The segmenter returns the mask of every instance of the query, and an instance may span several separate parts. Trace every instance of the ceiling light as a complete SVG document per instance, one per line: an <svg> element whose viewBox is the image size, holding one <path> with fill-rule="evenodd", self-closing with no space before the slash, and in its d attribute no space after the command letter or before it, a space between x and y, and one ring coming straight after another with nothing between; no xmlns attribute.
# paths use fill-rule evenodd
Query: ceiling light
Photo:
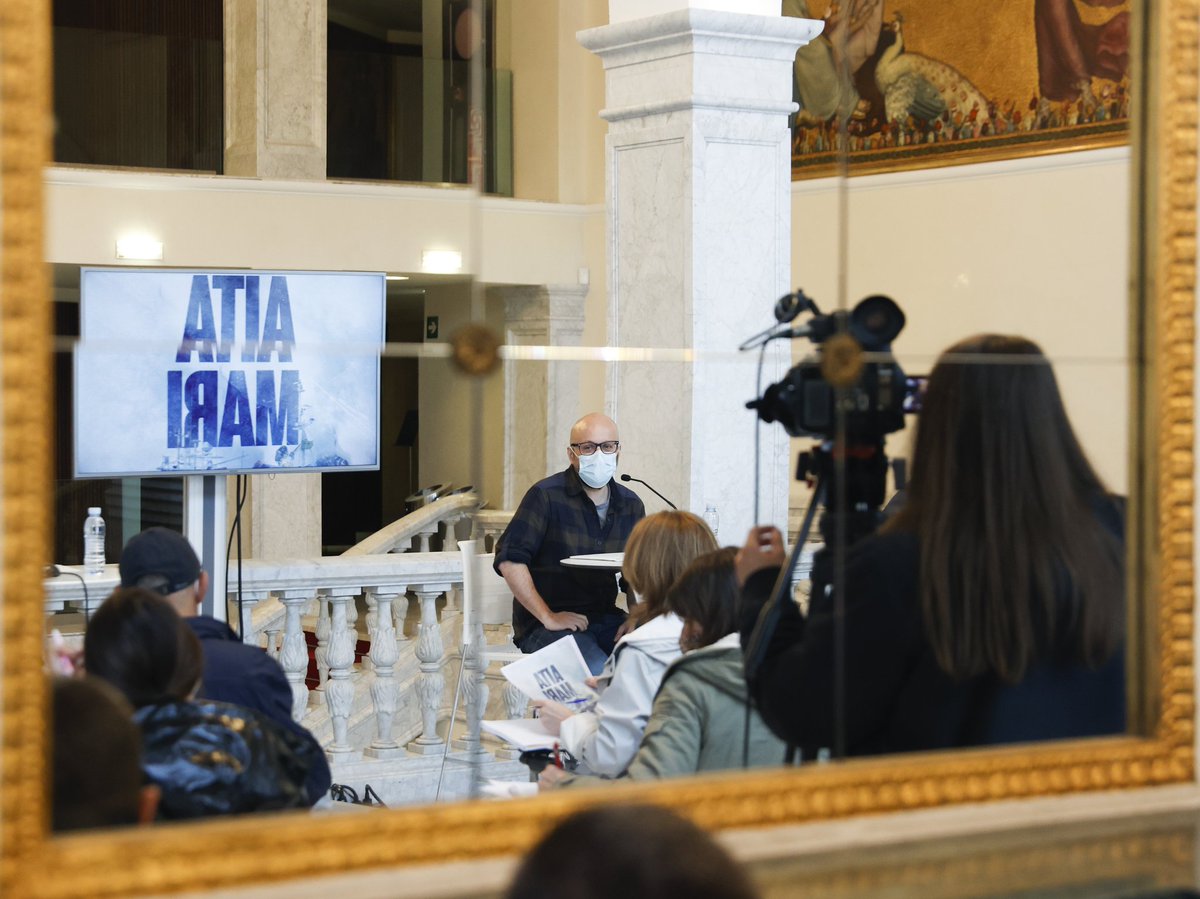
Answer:
<svg viewBox="0 0 1200 899"><path fill-rule="evenodd" d="M138 235L129 235L116 239L116 258L143 261L162 261L164 243L148 235L142 234Z"/></svg>
<svg viewBox="0 0 1200 899"><path fill-rule="evenodd" d="M422 250L422 268L425 273L454 274L462 271L462 253L454 250Z"/></svg>
<svg viewBox="0 0 1200 899"><path fill-rule="evenodd" d="M397 274L388 274L384 276L386 281L404 281L409 280L409 276L405 275Z"/></svg>

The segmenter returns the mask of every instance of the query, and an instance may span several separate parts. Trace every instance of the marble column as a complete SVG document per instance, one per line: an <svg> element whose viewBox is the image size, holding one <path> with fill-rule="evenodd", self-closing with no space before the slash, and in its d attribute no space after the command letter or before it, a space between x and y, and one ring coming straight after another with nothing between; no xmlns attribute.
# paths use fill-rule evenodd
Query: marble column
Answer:
<svg viewBox="0 0 1200 899"><path fill-rule="evenodd" d="M776 298L790 290L790 131L792 68L795 51L819 33L821 22L690 8L579 32L581 44L601 57L606 71L606 144L609 290L609 343L618 347L665 348L671 361L623 361L611 366L607 387L610 412L619 423L623 442L621 468L649 481L681 507L701 513L709 502L720 510L722 543L740 543L753 519L755 418L743 405L756 395L756 355L736 353L738 342L774 322L772 311ZM790 471L787 435L775 424L761 432L760 520L786 528ZM769 352L764 367L765 383L779 379L789 364L788 348L780 343Z"/></svg>
<svg viewBox="0 0 1200 899"><path fill-rule="evenodd" d="M223 0L224 33L225 125L224 174L267 179L326 179L327 40L327 3L320 0ZM251 519L249 558L313 557L321 555L321 475L291 474L278 478L254 477L244 514Z"/></svg>
<svg viewBox="0 0 1200 899"><path fill-rule="evenodd" d="M579 408L580 363L575 361L509 360L505 362L504 455L504 509L514 509L530 485L565 466L569 428L585 410ZM537 286L496 286L488 289L488 301L505 303L505 343L516 346L580 346L588 287L573 285L541 285Z"/></svg>
<svg viewBox="0 0 1200 899"><path fill-rule="evenodd" d="M225 104L225 174L251 177L324 180L326 176L327 36L327 3L320 0L224 0Z"/></svg>
<svg viewBox="0 0 1200 899"><path fill-rule="evenodd" d="M250 477L246 503L243 509L244 550L247 558L276 559L315 558L322 556L321 513L321 475L288 473L273 478L263 475ZM235 478L230 477L229 509L236 508L236 499L233 494Z"/></svg>

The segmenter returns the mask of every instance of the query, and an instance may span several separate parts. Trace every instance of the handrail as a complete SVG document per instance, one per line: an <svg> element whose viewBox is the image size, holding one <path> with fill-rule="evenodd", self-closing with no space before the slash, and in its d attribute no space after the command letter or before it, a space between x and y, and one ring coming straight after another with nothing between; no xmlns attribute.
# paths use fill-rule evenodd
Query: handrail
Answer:
<svg viewBox="0 0 1200 899"><path fill-rule="evenodd" d="M435 533L443 521L451 524L464 516L473 512L479 507L479 497L473 493L459 493L443 497L396 520L343 552L341 556L357 556L391 553L406 550L414 537L424 536L423 549L427 548L428 537Z"/></svg>

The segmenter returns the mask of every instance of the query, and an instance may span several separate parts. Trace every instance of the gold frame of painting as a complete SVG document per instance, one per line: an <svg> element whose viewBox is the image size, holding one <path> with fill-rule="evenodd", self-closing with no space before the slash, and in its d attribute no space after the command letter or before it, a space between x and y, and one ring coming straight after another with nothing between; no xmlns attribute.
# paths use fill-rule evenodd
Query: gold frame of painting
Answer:
<svg viewBox="0 0 1200 899"><path fill-rule="evenodd" d="M844 162L846 174L857 176L1057 154L1127 144L1130 139L1130 119L1122 117L1084 123L1055 121L1027 131L1015 120L1011 132L944 141L903 145L853 146L843 161L833 149L792 156L792 180L805 180L838 174ZM951 76L963 77L965 62L977 63L968 71L996 86L999 93L986 92L986 96L968 79L959 97L972 97L985 104L991 96L1013 116L1013 99L1023 87L1038 96L1038 54L1032 22L1007 19L996 29L982 29L972 20L961 26L958 14L965 11L963 4L947 9L944 2L924 3L908 1L903 10L908 29L926 35L925 48L908 46L898 60L917 59L915 72L926 73L933 66L932 79L940 69ZM942 62L939 51L949 51L959 69ZM1048 108L1060 113L1070 102L1052 102ZM1136 15L1140 0L1131 0L1130 18ZM1035 15L1031 4L1014 15ZM1127 94L1132 99L1140 86L1130 83ZM813 3L812 14L817 16L822 10ZM889 23L884 22L883 33L890 32ZM1036 116L1031 107L1028 118ZM852 31L857 20L848 25Z"/></svg>
<svg viewBox="0 0 1200 899"><path fill-rule="evenodd" d="M1142 294L1132 303L1134 379L1139 419L1140 501L1132 508L1144 539L1134 547L1130 583L1142 598L1143 640L1130 650L1141 660L1131 687L1140 716L1133 736L976 751L905 756L745 774L732 773L654 785L568 793L505 803L478 802L319 818L301 813L52 837L48 829L46 692L42 663L42 573L50 528L50 333L43 245L42 175L49 151L50 0L5 0L0 9L0 410L3 446L0 486L3 571L0 785L0 890L7 896L123 896L296 879L349 871L518 853L528 848L556 819L588 803L640 799L675 807L709 828L759 827L944 805L1191 782L1194 775L1193 569L1193 372L1196 222L1198 0L1168 0L1147 6L1141 37L1148 68L1140 101L1148 112L1135 131L1135 155L1145 174L1143 212L1132 233L1146 235L1134 266Z"/></svg>

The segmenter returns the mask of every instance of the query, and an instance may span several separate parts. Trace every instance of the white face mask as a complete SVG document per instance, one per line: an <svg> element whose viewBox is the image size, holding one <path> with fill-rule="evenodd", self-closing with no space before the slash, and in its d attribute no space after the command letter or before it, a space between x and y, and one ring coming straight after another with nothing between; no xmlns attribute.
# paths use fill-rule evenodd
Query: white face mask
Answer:
<svg viewBox="0 0 1200 899"><path fill-rule="evenodd" d="M599 489L605 486L612 478L616 471L617 465L617 453L606 454L598 449L590 456L578 456L580 478L588 486L594 489Z"/></svg>

